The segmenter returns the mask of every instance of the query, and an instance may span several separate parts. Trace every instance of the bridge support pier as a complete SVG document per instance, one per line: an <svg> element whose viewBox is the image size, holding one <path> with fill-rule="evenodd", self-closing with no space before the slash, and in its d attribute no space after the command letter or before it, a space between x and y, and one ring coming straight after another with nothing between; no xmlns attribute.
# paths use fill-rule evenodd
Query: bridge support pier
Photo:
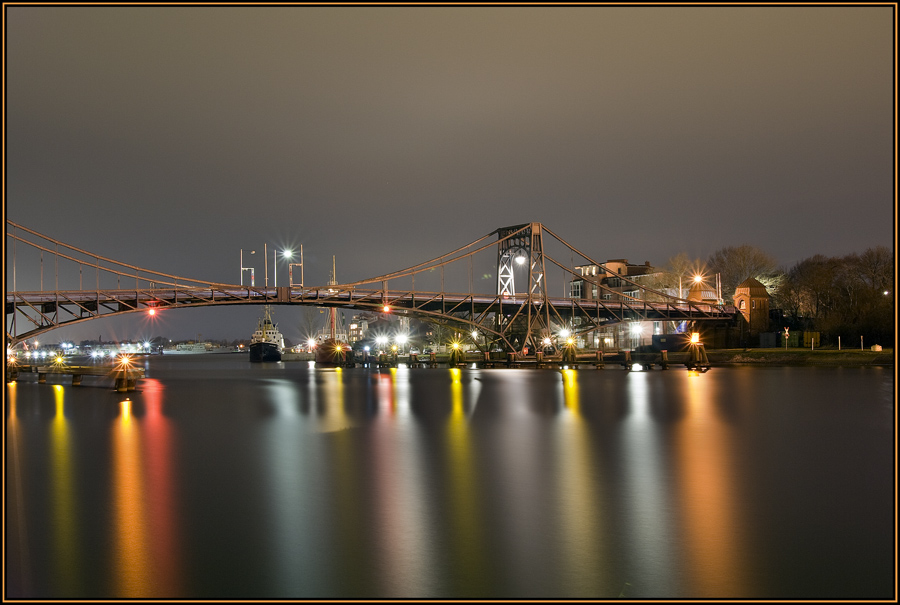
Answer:
<svg viewBox="0 0 900 605"><path fill-rule="evenodd" d="M72 377L72 385L75 386L79 386L82 384L82 380L83 376L79 374L74 374Z"/></svg>
<svg viewBox="0 0 900 605"><path fill-rule="evenodd" d="M598 349L596 353L596 360L595 365L596 369L604 369L605 365L604 363L603 354L602 350Z"/></svg>
<svg viewBox="0 0 900 605"><path fill-rule="evenodd" d="M622 365L627 371L631 371L633 363L632 358L631 351L625 350L627 351L623 351L623 358Z"/></svg>
<svg viewBox="0 0 900 605"><path fill-rule="evenodd" d="M660 365L662 370L667 370L668 368L668 361L667 350L662 350L661 353L661 358Z"/></svg>

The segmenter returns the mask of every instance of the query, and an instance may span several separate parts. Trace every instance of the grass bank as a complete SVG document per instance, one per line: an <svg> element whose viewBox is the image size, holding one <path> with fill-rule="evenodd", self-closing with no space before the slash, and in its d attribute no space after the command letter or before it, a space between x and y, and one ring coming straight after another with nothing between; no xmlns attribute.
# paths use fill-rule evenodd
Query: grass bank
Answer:
<svg viewBox="0 0 900 605"><path fill-rule="evenodd" d="M714 364L796 365L857 366L893 366L895 362L893 348L880 351L846 349L841 350L825 348L816 350L793 348L769 348L767 349L729 349L707 350L709 361Z"/></svg>

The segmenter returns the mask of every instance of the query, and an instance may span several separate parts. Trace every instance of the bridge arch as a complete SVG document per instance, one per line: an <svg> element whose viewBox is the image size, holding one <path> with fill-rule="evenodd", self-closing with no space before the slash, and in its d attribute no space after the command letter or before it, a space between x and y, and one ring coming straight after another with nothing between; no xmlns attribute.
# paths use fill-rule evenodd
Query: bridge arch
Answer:
<svg viewBox="0 0 900 605"><path fill-rule="evenodd" d="M545 233L572 255L601 266L538 222L497 229L462 247L406 269L355 282L314 287L293 286L259 287L205 281L168 274L131 265L69 245L7 220L7 239L11 240L13 289L6 294L6 336L10 346L59 327L110 316L156 309L246 304L307 305L378 311L387 306L397 314L468 326L490 335L508 351L529 345L539 346L542 337L560 326L568 326L579 336L622 321L721 321L733 318L734 308L690 301L655 290L621 276L616 276L632 285L638 296L617 294L619 301L586 300L549 296L547 270L552 267L565 278L576 275L575 270L547 253ZM45 253L56 270L55 288L26 291L16 290L17 246L28 246L40 254L42 283ZM476 293L472 277L474 258L496 258L497 290L491 293ZM445 287L444 269L469 266L469 292L455 292ZM522 254L527 255L527 282L523 293L515 290L513 259ZM78 273L79 289L58 289L60 263ZM440 288L416 289L416 277L435 280L435 273L440 273ZM92 283L84 287L84 272L94 273Z"/></svg>

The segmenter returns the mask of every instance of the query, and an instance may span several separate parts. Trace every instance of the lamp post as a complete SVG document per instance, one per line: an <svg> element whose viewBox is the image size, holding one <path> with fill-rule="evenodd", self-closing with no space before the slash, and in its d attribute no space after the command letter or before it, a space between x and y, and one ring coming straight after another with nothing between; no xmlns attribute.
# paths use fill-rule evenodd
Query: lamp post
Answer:
<svg viewBox="0 0 900 605"><path fill-rule="evenodd" d="M304 284L303 273L303 247L301 244L300 249L300 263L289 263L289 284L292 288L293 284L292 279L292 270L293 266L300 266L301 270L301 274L300 287L302 288ZM293 252L289 250L284 253L285 257L290 260L293 256Z"/></svg>
<svg viewBox="0 0 900 605"><path fill-rule="evenodd" d="M241 279L240 284L243 285L243 273L248 270L251 271L251 286L255 286L255 282L254 267L243 267L243 248L240 252L241 265L240 269L241 269L240 273ZM250 254L255 254L255 250L250 252Z"/></svg>

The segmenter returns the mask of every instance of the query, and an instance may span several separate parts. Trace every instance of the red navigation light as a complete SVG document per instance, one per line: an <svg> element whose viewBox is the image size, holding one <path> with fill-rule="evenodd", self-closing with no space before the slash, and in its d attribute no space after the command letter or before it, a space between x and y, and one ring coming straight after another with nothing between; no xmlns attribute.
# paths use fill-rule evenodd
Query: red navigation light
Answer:
<svg viewBox="0 0 900 605"><path fill-rule="evenodd" d="M149 310L148 308L148 313L150 316L154 316L156 313L156 309L152 308L150 308Z"/></svg>
<svg viewBox="0 0 900 605"><path fill-rule="evenodd" d="M390 312L390 308L388 305L384 305L383 310L384 313L388 313Z"/></svg>

